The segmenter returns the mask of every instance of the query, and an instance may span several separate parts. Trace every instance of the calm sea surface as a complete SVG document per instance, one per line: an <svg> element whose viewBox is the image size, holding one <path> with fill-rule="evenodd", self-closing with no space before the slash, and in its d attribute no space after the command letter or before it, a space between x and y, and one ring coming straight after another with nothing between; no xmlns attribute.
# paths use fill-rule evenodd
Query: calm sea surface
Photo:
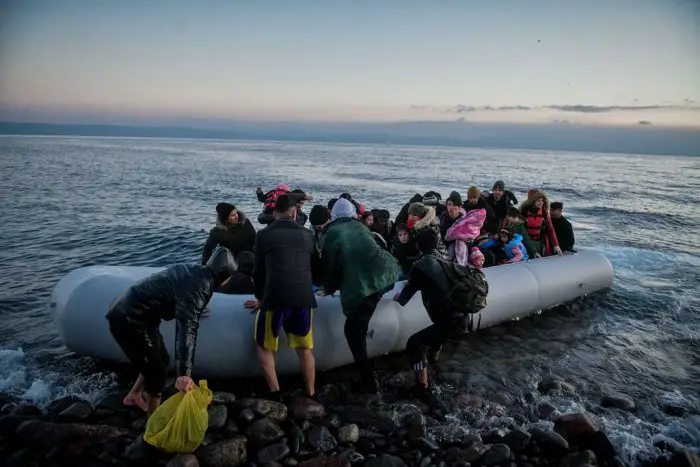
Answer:
<svg viewBox="0 0 700 467"><path fill-rule="evenodd" d="M471 184L487 189L500 178L523 200L528 187L543 187L553 200L563 201L580 245L599 247L615 267L614 288L563 308L471 336L465 343L446 350L442 366L448 375L440 390L467 392L486 396L502 390L532 405L549 401L561 410L584 408L597 414L626 461L635 462L654 453L653 440L665 435L689 447L700 447L700 158L582 153L361 145L212 141L197 140L30 137L0 137L0 389L42 404L68 393L95 399L116 384L116 375L100 369L91 359L75 357L61 345L47 310L49 296L58 279L76 267L98 264L160 266L198 260L219 201L230 201L255 218L261 207L255 197L255 189L289 181L324 202L346 190L369 207L388 208L394 216L413 193L435 189L445 196L454 188L464 193ZM576 386L576 395L529 397L539 381L548 376L560 377ZM638 410L632 414L598 407L601 393L622 392L636 399ZM670 405L683 409L683 416L668 416L663 409ZM450 425L470 422L454 413Z"/></svg>

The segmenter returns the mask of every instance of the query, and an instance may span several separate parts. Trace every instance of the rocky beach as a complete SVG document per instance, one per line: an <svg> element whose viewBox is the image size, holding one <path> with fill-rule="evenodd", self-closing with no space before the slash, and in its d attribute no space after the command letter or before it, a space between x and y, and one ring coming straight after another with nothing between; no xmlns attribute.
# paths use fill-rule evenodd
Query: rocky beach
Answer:
<svg viewBox="0 0 700 467"><path fill-rule="evenodd" d="M437 388L439 404L430 408L419 400L404 398L411 381L411 372L383 373L384 394L375 396L350 394L346 374L330 374L333 383L322 384L315 400L303 397L299 391L287 395L287 404L255 398L253 382L230 383L238 392L215 391L208 411L209 423L204 442L191 454L172 455L161 452L142 440L147 418L143 412L121 405L126 391L116 391L93 404L74 396L57 399L43 409L0 392L0 464L9 467L32 466L96 466L317 467L467 467L471 466L530 467L621 467L627 465L619 456L595 413L609 411L634 412L637 408L634 400L624 395L606 395L589 411L560 412L553 404L536 401L543 395L563 397L576 391L572 384L556 378L540 381L532 393L511 394L504 391L482 396L462 391L449 391L449 374L435 376L445 389ZM699 467L700 457L667 437L655 440L659 455L644 462L645 467ZM668 406L666 412L685 415L684 408ZM163 398L175 393L170 389Z"/></svg>

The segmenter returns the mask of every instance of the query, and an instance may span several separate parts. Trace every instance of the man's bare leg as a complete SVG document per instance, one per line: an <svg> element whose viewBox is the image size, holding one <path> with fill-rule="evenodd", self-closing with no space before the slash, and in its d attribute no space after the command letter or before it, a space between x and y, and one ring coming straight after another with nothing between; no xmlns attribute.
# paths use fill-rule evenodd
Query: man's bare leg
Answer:
<svg viewBox="0 0 700 467"><path fill-rule="evenodd" d="M298 348L296 349L299 359L302 376L304 380L306 393L309 397L315 395L315 361L313 353L311 349Z"/></svg>
<svg viewBox="0 0 700 467"><path fill-rule="evenodd" d="M124 397L123 404L130 407L138 407L144 411L148 411L148 406L146 402L142 399L142 394L144 387L144 376L140 373L129 393Z"/></svg>
<svg viewBox="0 0 700 467"><path fill-rule="evenodd" d="M257 357L266 381L271 392L278 392L280 389L275 367L275 357L273 352L258 345L257 348Z"/></svg>
<svg viewBox="0 0 700 467"><path fill-rule="evenodd" d="M418 385L423 385L426 389L428 386L428 372L427 368L423 368L415 373L416 375L416 380Z"/></svg>

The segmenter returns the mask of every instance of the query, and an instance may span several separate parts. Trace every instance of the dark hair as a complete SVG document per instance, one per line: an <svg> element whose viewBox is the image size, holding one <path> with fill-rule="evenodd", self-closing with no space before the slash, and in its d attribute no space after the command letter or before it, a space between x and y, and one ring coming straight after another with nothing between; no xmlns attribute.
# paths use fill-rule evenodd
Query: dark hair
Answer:
<svg viewBox="0 0 700 467"><path fill-rule="evenodd" d="M289 196L285 194L280 195L276 201L274 210L278 213L287 213L291 208L296 207L296 201Z"/></svg>
<svg viewBox="0 0 700 467"><path fill-rule="evenodd" d="M323 225L329 221L331 217L331 213L325 206L321 205L314 205L311 210L309 216L309 220L312 226L316 227L322 225Z"/></svg>
<svg viewBox="0 0 700 467"><path fill-rule="evenodd" d="M554 202L550 204L550 211L555 210L563 210L563 203L561 202Z"/></svg>
<svg viewBox="0 0 700 467"><path fill-rule="evenodd" d="M409 230L406 224L401 223L396 226L396 229L397 233L402 230L408 232Z"/></svg>
<svg viewBox="0 0 700 467"><path fill-rule="evenodd" d="M362 218L361 216L363 223L368 217L372 216L373 218L377 216L376 215L374 212L370 211L367 211L362 214Z"/></svg>
<svg viewBox="0 0 700 467"><path fill-rule="evenodd" d="M338 200L337 198L333 198L328 201L327 206L328 210L331 211Z"/></svg>
<svg viewBox="0 0 700 467"><path fill-rule="evenodd" d="M415 238L416 244L418 248L421 252L429 251L437 248L438 242L438 235L434 230L430 229L420 229Z"/></svg>
<svg viewBox="0 0 700 467"><path fill-rule="evenodd" d="M522 218L523 218L523 216L519 209L515 207L510 207L509 210L508 208L507 217Z"/></svg>

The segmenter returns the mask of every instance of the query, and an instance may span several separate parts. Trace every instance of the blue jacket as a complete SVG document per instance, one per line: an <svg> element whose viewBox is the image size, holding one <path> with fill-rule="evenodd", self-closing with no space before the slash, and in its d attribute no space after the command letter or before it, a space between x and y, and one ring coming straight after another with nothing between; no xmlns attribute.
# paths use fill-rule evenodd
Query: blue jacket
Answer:
<svg viewBox="0 0 700 467"><path fill-rule="evenodd" d="M522 242L523 237L519 234L514 234L513 239L506 244L502 246L500 244L500 242L493 239L490 239L480 247L481 250L485 250L493 247L502 247L506 255L509 260L513 259L516 255L514 251L514 247L519 247L523 257L520 261L527 261L529 258L527 251Z"/></svg>

